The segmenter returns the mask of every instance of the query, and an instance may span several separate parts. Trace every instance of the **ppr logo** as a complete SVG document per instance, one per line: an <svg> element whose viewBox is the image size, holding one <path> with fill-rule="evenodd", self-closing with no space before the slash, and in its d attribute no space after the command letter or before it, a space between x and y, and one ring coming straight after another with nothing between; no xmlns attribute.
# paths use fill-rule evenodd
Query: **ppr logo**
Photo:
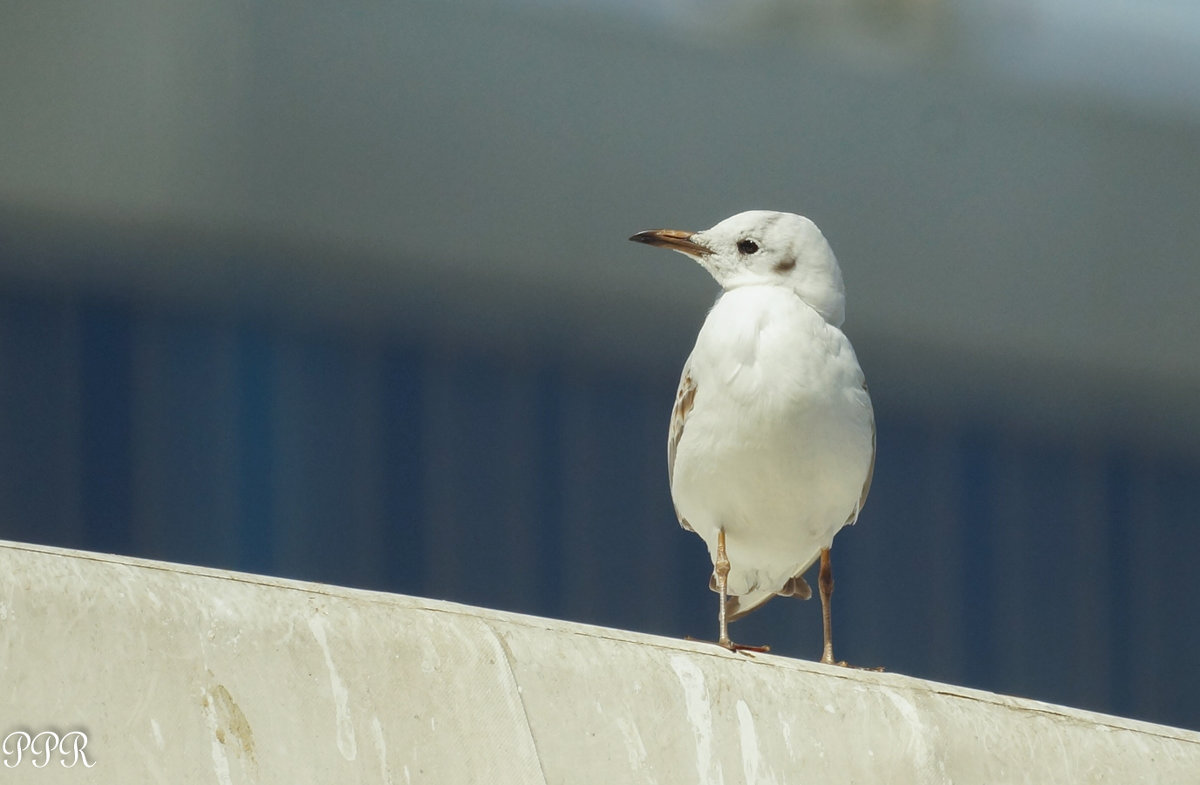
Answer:
<svg viewBox="0 0 1200 785"><path fill-rule="evenodd" d="M71 731L61 735L51 730L42 731L34 735L20 729L8 734L0 745L0 760L6 768L15 768L27 762L36 768L43 768L56 759L64 768L72 768L81 762L85 768L90 768L95 764L87 759L85 748L88 741L86 733L82 731Z"/></svg>

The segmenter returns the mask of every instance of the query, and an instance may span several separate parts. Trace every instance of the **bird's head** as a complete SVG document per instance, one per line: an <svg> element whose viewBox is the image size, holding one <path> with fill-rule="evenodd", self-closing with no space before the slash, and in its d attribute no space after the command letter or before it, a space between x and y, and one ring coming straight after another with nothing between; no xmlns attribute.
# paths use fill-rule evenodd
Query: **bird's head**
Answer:
<svg viewBox="0 0 1200 785"><path fill-rule="evenodd" d="M631 240L670 249L685 254L701 264L725 290L752 285L769 285L789 288L832 325L840 326L844 318L844 288L840 269L830 246L817 226L807 218L791 213L767 211L746 211L726 219L707 230L691 232L664 229L643 231L631 236Z"/></svg>

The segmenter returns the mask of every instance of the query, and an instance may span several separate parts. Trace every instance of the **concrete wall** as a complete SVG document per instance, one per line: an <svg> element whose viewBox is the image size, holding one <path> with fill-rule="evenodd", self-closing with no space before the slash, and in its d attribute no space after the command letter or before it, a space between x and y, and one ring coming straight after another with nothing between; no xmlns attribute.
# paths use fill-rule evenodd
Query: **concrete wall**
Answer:
<svg viewBox="0 0 1200 785"><path fill-rule="evenodd" d="M58 755L42 770L10 753L3 774L23 782L410 783L767 783L820 782L985 783L1194 782L1200 769L1200 734L882 673L833 668L770 656L745 657L706 645L414 598L7 542L0 547L0 732L12 743L14 731L83 731L87 760L67 769Z"/></svg>

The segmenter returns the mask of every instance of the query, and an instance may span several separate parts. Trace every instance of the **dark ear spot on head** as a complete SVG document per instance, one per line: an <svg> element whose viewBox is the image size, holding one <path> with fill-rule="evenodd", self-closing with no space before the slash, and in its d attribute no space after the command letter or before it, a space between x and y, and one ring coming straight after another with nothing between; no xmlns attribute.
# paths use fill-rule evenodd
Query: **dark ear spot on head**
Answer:
<svg viewBox="0 0 1200 785"><path fill-rule="evenodd" d="M774 267L774 271L781 273L787 272L795 268L797 263L795 257L785 259L777 263Z"/></svg>

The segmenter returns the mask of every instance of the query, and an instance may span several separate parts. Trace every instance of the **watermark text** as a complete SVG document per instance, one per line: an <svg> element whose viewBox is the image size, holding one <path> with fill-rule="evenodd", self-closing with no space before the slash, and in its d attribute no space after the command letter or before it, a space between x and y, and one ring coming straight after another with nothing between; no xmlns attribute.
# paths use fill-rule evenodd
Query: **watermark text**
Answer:
<svg viewBox="0 0 1200 785"><path fill-rule="evenodd" d="M0 760L6 768L15 768L23 764L29 764L36 768L43 768L56 759L64 768L72 768L79 763L89 769L94 765L94 761L89 761L85 750L88 740L85 732L77 730L67 732L61 735L51 730L44 730L35 734L22 730L17 730L8 734L0 745Z"/></svg>

